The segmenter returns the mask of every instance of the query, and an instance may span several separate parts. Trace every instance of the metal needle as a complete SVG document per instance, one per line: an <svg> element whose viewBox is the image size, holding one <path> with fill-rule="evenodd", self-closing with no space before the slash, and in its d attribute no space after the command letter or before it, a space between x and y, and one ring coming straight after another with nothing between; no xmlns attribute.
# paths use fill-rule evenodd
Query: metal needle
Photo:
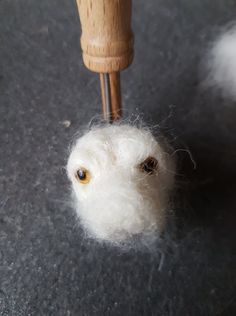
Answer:
<svg viewBox="0 0 236 316"><path fill-rule="evenodd" d="M104 119L110 123L111 123L116 120L118 120L121 116L121 102L120 81L120 73L118 72L114 72L112 73L101 73L100 76L101 89L102 101L102 105L103 109Z"/></svg>
<svg viewBox="0 0 236 316"><path fill-rule="evenodd" d="M104 85L105 105L105 113L104 111L105 120L106 120L110 123L112 123L112 112L111 101L110 84L109 75L108 73L104 73L103 75Z"/></svg>

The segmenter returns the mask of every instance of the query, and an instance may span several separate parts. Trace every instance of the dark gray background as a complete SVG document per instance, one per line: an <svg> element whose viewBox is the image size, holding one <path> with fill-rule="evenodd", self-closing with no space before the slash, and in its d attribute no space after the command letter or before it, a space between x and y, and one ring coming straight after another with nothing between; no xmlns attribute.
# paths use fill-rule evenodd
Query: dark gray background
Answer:
<svg viewBox="0 0 236 316"><path fill-rule="evenodd" d="M121 251L85 238L69 205L69 185L64 169L68 152L68 145L75 132L82 129L94 116L100 114L100 98L98 77L85 69L82 64L79 40L80 29L75 0L0 0L0 11L0 204L0 315L66 315L236 315L236 259L235 216L236 196L235 192L236 158L236 105L229 100L223 99L217 91L201 88L200 82L204 76L204 71L199 71L199 66L209 44L223 26L236 17L236 0L134 0L133 17L133 27L135 34L135 60L131 67L122 74L123 100L126 117L141 113L145 123L159 125L174 147L190 149L198 166L195 171L187 153L179 151L179 175L177 179L178 196L175 203L176 219L174 227L162 249L165 256L161 267L158 247L141 252L137 250ZM63 125L63 120L71 120L71 126L67 128Z"/></svg>

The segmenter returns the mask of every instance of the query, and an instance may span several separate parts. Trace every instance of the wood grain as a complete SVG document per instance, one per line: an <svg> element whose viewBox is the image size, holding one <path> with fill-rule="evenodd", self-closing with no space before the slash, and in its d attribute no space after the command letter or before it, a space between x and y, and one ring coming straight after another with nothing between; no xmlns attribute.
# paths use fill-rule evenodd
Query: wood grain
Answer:
<svg viewBox="0 0 236 316"><path fill-rule="evenodd" d="M131 28L131 0L77 0L78 9L80 18L82 31L81 40L81 46L83 53L83 60L86 67L92 71L103 73L111 73L123 70L131 64L133 59L133 34Z"/></svg>

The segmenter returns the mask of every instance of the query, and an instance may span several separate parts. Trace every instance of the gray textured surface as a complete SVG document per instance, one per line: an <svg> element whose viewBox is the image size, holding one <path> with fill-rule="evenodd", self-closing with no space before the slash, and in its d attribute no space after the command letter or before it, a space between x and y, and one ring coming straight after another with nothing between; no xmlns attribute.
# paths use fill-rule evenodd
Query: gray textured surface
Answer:
<svg viewBox="0 0 236 316"><path fill-rule="evenodd" d="M85 239L67 202L69 198L68 184L63 167L66 161L68 144L73 134L95 115L100 113L100 97L97 77L83 68L80 53L79 36L80 32L75 1L57 0L0 0L0 11L0 201L0 315L58 315L204 315L235 315L236 257L235 220L236 130L235 120L236 106L211 91L202 91L199 86L198 71L199 63L209 42L217 34L218 28L235 17L236 0L168 0L148 1L134 0L133 20L136 39L135 60L131 68L123 74L123 97L126 115L141 112L146 122L160 125L176 148L190 148L199 167L194 171L188 155L180 152L180 173L185 175L178 178L179 196L176 202L177 225L180 229L171 235L172 239L165 248L165 257L162 267L158 272L160 258L157 249L143 254L137 251L121 252ZM65 120L71 120L71 125L68 129L61 123Z"/></svg>

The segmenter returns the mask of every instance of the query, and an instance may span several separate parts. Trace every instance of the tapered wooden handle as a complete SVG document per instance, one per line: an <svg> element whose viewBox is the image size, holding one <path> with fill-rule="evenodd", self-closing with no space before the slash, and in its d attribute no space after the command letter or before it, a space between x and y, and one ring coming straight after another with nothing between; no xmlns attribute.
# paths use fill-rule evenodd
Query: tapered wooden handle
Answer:
<svg viewBox="0 0 236 316"><path fill-rule="evenodd" d="M83 53L83 60L86 67L92 71L103 73L108 73L120 71L128 67L132 63L133 57L133 34L131 28L131 0L77 0L78 7L82 30L81 42L81 46Z"/></svg>

